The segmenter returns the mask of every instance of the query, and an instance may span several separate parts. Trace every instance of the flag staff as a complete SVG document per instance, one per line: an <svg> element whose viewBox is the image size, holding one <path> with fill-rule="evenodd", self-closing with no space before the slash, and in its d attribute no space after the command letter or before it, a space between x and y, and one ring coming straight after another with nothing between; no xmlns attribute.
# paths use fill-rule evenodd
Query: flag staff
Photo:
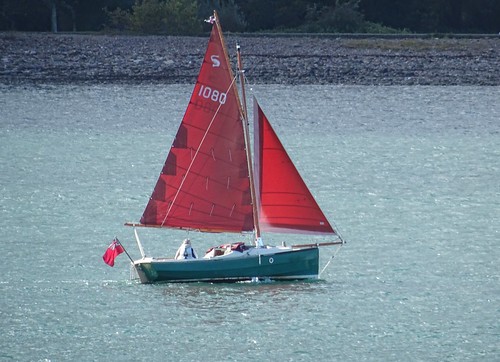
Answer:
<svg viewBox="0 0 500 362"><path fill-rule="evenodd" d="M124 247L122 243L118 240L116 236L115 237L115 238L121 246L128 257L132 263L133 265L134 261Z"/></svg>

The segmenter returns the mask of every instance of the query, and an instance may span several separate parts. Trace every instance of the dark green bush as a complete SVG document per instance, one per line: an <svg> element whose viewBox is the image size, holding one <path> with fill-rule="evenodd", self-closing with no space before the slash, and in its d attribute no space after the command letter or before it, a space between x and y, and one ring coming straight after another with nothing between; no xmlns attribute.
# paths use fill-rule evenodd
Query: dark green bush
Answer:
<svg viewBox="0 0 500 362"><path fill-rule="evenodd" d="M119 8L112 11L108 11L109 21L109 25L112 29L119 30L124 30L147 34L192 35L200 33L202 24L200 20L197 16L198 12L198 4L196 0L137 0L130 11L123 10Z"/></svg>

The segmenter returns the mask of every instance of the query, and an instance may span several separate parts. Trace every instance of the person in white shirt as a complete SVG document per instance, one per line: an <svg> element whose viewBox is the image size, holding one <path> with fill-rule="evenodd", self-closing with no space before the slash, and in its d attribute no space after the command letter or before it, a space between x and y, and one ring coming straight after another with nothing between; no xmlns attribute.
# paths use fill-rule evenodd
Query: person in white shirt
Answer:
<svg viewBox="0 0 500 362"><path fill-rule="evenodd" d="M189 239L185 239L177 251L175 255L175 259L194 259L198 258L197 254L192 246L190 241Z"/></svg>

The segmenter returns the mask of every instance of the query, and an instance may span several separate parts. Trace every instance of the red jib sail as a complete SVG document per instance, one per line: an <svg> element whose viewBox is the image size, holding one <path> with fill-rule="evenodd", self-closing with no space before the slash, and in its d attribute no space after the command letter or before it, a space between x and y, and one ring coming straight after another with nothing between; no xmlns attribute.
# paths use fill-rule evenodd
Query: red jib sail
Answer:
<svg viewBox="0 0 500 362"><path fill-rule="evenodd" d="M255 155L257 192L259 196L259 223L262 230L266 231L304 233L335 233L321 210L286 152L264 113L254 97Z"/></svg>
<svg viewBox="0 0 500 362"><path fill-rule="evenodd" d="M230 65L220 27L216 22L212 29L210 39L199 75L187 109L154 190L141 219L142 224L153 226L183 228L217 232L221 231L237 232L253 230L252 210L248 168L242 121L242 110L237 91L235 80Z"/></svg>

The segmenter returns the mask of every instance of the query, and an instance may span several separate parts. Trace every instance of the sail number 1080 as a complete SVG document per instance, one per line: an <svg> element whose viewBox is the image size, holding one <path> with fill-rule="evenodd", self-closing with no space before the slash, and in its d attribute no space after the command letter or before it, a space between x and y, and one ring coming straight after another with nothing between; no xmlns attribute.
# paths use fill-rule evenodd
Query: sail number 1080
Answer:
<svg viewBox="0 0 500 362"><path fill-rule="evenodd" d="M218 90L212 88L207 86L201 85L199 90L198 95L206 99L209 99L215 102L217 102L221 104L225 104L227 98L226 93L219 92Z"/></svg>

